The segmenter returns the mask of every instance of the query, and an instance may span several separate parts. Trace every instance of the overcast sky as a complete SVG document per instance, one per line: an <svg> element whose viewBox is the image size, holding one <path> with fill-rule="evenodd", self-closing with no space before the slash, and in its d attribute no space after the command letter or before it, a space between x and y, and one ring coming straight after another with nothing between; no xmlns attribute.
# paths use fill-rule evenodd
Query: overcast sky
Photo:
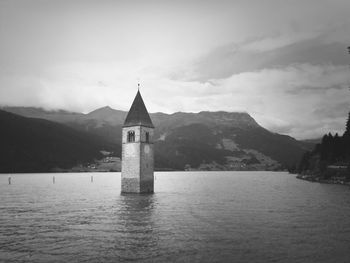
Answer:
<svg viewBox="0 0 350 263"><path fill-rule="evenodd" d="M163 1L47 0L0 0L0 105L43 107L47 109L63 109L81 112L86 112L108 105L115 109L128 110L137 90L138 79L141 84L141 92L149 111L172 113L177 111L196 112L207 110L245 111L252 115L261 125L273 131L293 136L299 139L319 137L327 131L343 133L347 114L350 110L350 57L346 49L350 44L350 0L319 0L193 1Z"/></svg>

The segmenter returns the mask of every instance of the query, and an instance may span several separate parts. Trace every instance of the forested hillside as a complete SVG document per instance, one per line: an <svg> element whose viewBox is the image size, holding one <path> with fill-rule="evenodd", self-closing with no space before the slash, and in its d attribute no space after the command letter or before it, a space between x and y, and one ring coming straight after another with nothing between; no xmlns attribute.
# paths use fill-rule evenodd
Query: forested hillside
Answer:
<svg viewBox="0 0 350 263"><path fill-rule="evenodd" d="M120 146L106 141L102 138L80 131L71 128L65 125L41 119L23 117L0 110L0 136L1 140L0 155L0 173L25 172L48 172L55 168L70 168L75 165L82 163L91 162L102 157L100 150L106 150L113 151L120 156Z"/></svg>
<svg viewBox="0 0 350 263"><path fill-rule="evenodd" d="M343 135L339 136L338 134L332 135L331 133L324 135L320 144L317 144L313 150L305 153L301 161L297 171L298 173L307 175L312 176L318 178L322 178L327 179L336 176L344 176L350 181L350 111L346 125L346 129Z"/></svg>

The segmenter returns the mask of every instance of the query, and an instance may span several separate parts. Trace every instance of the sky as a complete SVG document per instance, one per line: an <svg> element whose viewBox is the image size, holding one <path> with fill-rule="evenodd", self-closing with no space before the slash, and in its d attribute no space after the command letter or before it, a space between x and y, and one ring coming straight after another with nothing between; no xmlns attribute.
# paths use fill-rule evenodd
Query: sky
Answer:
<svg viewBox="0 0 350 263"><path fill-rule="evenodd" d="M259 0L203 1L97 0L0 0L0 106L34 106L51 110L60 109L85 113L108 105L114 109L128 110L137 91L137 83L141 83L141 92L149 112L161 112L240 111L247 112L262 126L274 132L290 135L298 139L317 138L328 132L343 134L350 105L350 55L346 52L350 42L350 0Z"/></svg>

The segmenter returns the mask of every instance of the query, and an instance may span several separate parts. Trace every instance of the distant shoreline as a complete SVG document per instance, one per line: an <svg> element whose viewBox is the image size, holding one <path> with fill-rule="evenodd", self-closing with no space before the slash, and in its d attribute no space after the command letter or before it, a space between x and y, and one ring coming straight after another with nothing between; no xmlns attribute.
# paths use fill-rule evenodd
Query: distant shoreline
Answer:
<svg viewBox="0 0 350 263"><path fill-rule="evenodd" d="M0 172L0 175L6 175L25 174L50 174L71 173L75 174L84 173L121 173L121 171L119 170L95 170L89 169L91 170L63 170L57 171L37 172L22 172L4 173ZM287 173L287 171L283 170L231 170L194 170L196 169L190 170L183 170L163 169L158 169L153 172L274 172L283 172Z"/></svg>
<svg viewBox="0 0 350 263"><path fill-rule="evenodd" d="M325 184L332 184L345 185L350 186L350 181L347 181L343 178L338 178L340 177L329 179L321 179L321 178L309 175L303 175L299 174L295 177L298 179L307 181L311 182L315 182Z"/></svg>

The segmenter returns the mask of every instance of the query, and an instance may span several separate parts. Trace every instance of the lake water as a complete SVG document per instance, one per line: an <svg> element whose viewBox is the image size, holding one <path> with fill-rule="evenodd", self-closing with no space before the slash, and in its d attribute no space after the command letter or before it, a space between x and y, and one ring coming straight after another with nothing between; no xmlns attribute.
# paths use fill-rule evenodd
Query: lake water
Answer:
<svg viewBox="0 0 350 263"><path fill-rule="evenodd" d="M122 262L126 261L143 262L350 262L350 190L348 186L332 185L325 185L298 180L292 175L276 172L182 172L156 173L155 195L120 195L120 173L107 173L55 174L55 185L52 180L53 174L20 174L12 175L12 184L8 186L8 175L0 175L0 262ZM93 183L90 179L93 174Z"/></svg>

